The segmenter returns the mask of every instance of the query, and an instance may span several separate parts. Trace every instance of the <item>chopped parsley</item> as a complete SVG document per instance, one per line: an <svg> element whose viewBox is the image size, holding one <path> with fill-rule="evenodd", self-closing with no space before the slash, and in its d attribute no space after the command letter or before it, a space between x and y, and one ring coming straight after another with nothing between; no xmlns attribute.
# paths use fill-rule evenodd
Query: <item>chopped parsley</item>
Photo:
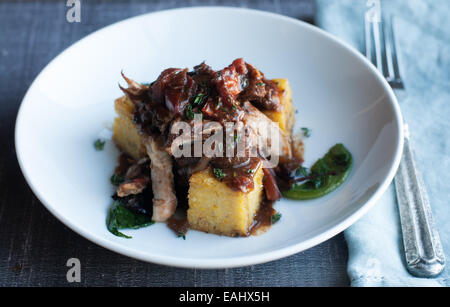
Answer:
<svg viewBox="0 0 450 307"><path fill-rule="evenodd" d="M249 169L248 168L247 173L252 174L253 174L254 170L253 169Z"/></svg>
<svg viewBox="0 0 450 307"><path fill-rule="evenodd" d="M193 111L193 107L190 103L186 108L185 113L187 119L190 120L194 119L194 116L197 114L203 117L203 113L196 113Z"/></svg>
<svg viewBox="0 0 450 307"><path fill-rule="evenodd" d="M309 138L311 135L311 129L305 127L301 128L301 129L305 137Z"/></svg>
<svg viewBox="0 0 450 307"><path fill-rule="evenodd" d="M225 177L226 177L226 175L223 171L223 170L219 168L215 168L214 167L213 172L216 177L217 178L221 180Z"/></svg>
<svg viewBox="0 0 450 307"><path fill-rule="evenodd" d="M97 139L94 143L94 148L98 151L99 151L103 150L106 142L99 139Z"/></svg>
<svg viewBox="0 0 450 307"><path fill-rule="evenodd" d="M183 240L187 240L186 239L185 233L181 232L179 232L178 235L179 238L183 238Z"/></svg>
<svg viewBox="0 0 450 307"><path fill-rule="evenodd" d="M266 83L260 82L255 85L259 86L265 86L265 84Z"/></svg>
<svg viewBox="0 0 450 307"><path fill-rule="evenodd" d="M194 119L194 113L192 109L192 105L189 104L186 108L185 114L187 119L191 120Z"/></svg>
<svg viewBox="0 0 450 307"><path fill-rule="evenodd" d="M281 219L282 215L282 214L278 212L276 213L275 214L271 216L271 223L272 225L276 223Z"/></svg>
<svg viewBox="0 0 450 307"><path fill-rule="evenodd" d="M123 183L125 179L124 176L121 176L117 174L113 174L110 179L111 183L115 186L119 186L122 182Z"/></svg>
<svg viewBox="0 0 450 307"><path fill-rule="evenodd" d="M202 104L203 101L205 97L205 94L201 93L200 93L196 95L193 102L195 105L199 105Z"/></svg>

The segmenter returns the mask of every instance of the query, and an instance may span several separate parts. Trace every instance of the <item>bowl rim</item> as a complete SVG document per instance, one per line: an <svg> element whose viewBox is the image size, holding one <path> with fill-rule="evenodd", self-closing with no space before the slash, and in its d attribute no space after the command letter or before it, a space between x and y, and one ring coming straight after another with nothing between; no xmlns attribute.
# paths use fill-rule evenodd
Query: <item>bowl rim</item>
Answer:
<svg viewBox="0 0 450 307"><path fill-rule="evenodd" d="M90 241L107 249L132 258L147 262L183 268L215 269L240 267L268 262L290 256L322 243L343 231L349 227L368 212L387 189L394 177L400 164L404 143L403 120L399 105L392 88L372 63L368 60L356 49L340 39L317 27L291 17L255 9L218 6L199 6L195 7L186 7L164 10L142 14L122 20L101 28L85 36L69 46L61 52L48 63L35 78L23 98L16 118L15 131L15 149L20 168L26 181L35 195L51 214L72 230ZM20 130L22 125L22 115L24 107L28 101L29 96L36 86L38 80L55 62L58 58L65 54L68 50L100 32L133 20L149 18L155 15L172 14L182 11L211 11L217 14L224 11L246 14L258 15L297 25L329 40L338 45L363 62L381 83L391 103L397 125L398 140L395 146L395 156L391 163L388 175L382 182L375 193L359 208L342 221L331 227L327 230L305 241L275 250L254 255L229 257L209 259L185 258L155 255L136 250L132 250L120 243L108 241L102 236L93 234L74 224L59 213L57 209L45 201L44 197L33 183L28 174L21 156Z"/></svg>

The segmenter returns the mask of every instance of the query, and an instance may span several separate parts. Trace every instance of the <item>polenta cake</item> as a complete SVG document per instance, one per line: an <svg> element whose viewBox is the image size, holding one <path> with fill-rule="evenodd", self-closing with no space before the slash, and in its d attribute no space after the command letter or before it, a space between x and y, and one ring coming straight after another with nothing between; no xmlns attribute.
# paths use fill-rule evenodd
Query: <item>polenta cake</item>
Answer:
<svg viewBox="0 0 450 307"><path fill-rule="evenodd" d="M191 71L187 69L171 68L164 70L156 80L149 84L138 83L122 75L129 87L120 87L125 95L115 100L116 117L113 128L113 140L123 154L111 180L116 185L115 204L110 211L108 226L113 233L124 236L117 230L127 223L113 218L125 210L137 218L145 216L142 222L165 222L179 236L184 238L188 228L224 236L245 236L256 234L281 217L272 207L271 203L280 199L281 195L276 174L289 172L298 168L302 162L301 154L293 154L291 135L295 120L291 89L287 79L266 79L263 73L242 59L237 59L229 66L217 72L203 62ZM261 125L265 126L271 133L260 130Z"/></svg>

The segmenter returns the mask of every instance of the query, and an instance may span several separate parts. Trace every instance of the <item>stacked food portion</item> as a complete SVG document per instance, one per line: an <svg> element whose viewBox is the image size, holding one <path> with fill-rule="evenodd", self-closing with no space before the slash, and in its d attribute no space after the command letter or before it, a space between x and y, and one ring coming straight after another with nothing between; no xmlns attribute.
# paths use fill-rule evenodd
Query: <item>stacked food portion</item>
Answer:
<svg viewBox="0 0 450 307"><path fill-rule="evenodd" d="M117 184L116 198L129 210L148 216L155 222L165 222L177 232L185 233L187 228L228 236L247 236L254 233L259 226L267 226L275 213L270 204L281 197L275 174L297 170L302 161L302 151L291 147L291 134L295 119L290 85L286 79L267 80L262 72L241 59L237 59L229 66L217 72L203 62L192 70L175 68L165 69L152 84L141 84L123 76L129 86L126 88L121 87L125 95L115 100L115 108L118 115L114 122L114 141L123 153L115 175L121 179ZM174 217L177 208L187 209L186 218Z"/></svg>

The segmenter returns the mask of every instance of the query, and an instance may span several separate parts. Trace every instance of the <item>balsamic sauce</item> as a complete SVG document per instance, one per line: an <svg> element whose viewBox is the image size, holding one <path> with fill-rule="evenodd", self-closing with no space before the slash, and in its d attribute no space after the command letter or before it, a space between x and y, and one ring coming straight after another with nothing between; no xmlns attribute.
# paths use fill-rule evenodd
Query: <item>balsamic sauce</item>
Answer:
<svg viewBox="0 0 450 307"><path fill-rule="evenodd" d="M182 218L177 218L173 216L168 219L166 223L169 228L174 231L174 233L178 236L184 236L187 232L189 229L189 224L187 219L187 215Z"/></svg>
<svg viewBox="0 0 450 307"><path fill-rule="evenodd" d="M128 155L122 152L118 159L118 163L115 169L114 173L120 176L124 176L131 165L135 164L136 161L133 159Z"/></svg>
<svg viewBox="0 0 450 307"><path fill-rule="evenodd" d="M257 171L261 164L260 158L251 157L246 164L242 165L242 164L237 167L231 167L223 169L222 170L225 176L222 180L232 189L235 191L241 191L245 193L254 190L254 181L253 179Z"/></svg>
<svg viewBox="0 0 450 307"><path fill-rule="evenodd" d="M266 199L264 199L261 204L259 209L256 214L253 222L249 229L247 236L260 234L268 230L272 224L272 217L275 213L276 215L276 211L273 207L274 201L270 201Z"/></svg>

